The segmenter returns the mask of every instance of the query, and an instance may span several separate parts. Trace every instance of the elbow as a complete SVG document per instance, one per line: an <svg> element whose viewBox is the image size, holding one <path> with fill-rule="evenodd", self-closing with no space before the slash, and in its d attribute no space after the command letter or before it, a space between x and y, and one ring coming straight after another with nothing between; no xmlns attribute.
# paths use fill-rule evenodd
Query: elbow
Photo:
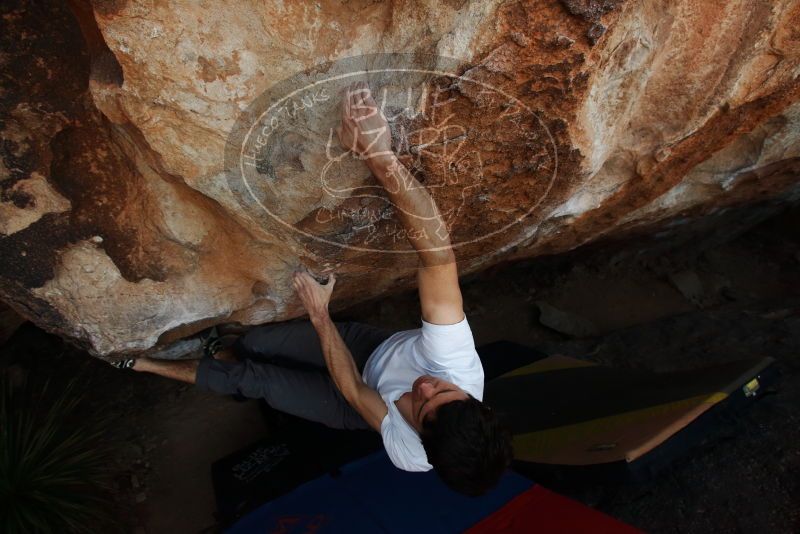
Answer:
<svg viewBox="0 0 800 534"><path fill-rule="evenodd" d="M354 380L346 380L342 381L333 381L344 398L351 406L355 406L358 402L359 392L359 384Z"/></svg>
<svg viewBox="0 0 800 534"><path fill-rule="evenodd" d="M456 256L451 247L440 250L428 252L422 257L423 263L426 267L442 266L456 262Z"/></svg>

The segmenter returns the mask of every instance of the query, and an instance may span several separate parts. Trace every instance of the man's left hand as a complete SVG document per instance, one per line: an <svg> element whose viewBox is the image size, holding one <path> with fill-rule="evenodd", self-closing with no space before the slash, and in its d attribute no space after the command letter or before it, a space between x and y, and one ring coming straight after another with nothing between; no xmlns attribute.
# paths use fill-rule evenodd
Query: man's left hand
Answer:
<svg viewBox="0 0 800 534"><path fill-rule="evenodd" d="M336 280L335 275L331 273L326 284L321 284L309 274L305 272L296 272L293 277L293 285L312 321L328 314L328 306L334 286Z"/></svg>

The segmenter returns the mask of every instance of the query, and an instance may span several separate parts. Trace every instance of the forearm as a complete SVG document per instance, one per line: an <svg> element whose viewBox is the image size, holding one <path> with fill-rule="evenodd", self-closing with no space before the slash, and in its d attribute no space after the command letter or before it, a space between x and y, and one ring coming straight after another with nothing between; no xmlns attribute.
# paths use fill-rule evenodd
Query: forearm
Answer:
<svg viewBox="0 0 800 534"><path fill-rule="evenodd" d="M405 167L395 156L384 156L368 160L368 165L378 181L385 189L392 203L396 207L398 216L406 231L410 243L418 253L423 265L428 266L440 265L454 262L454 254L451 247L449 232L436 204L427 190Z"/></svg>
<svg viewBox="0 0 800 534"><path fill-rule="evenodd" d="M388 408L379 394L364 383L350 352L338 332L326 309L322 310L315 312L310 312L310 318L319 336L326 364L334 383L348 403L361 415L368 425L376 431L380 431L382 422L386 416Z"/></svg>
<svg viewBox="0 0 800 534"><path fill-rule="evenodd" d="M327 368L336 386L348 402L352 404L356 400L359 387L364 383L350 352L340 335L335 325L327 312L318 312L310 316L311 322L318 334Z"/></svg>

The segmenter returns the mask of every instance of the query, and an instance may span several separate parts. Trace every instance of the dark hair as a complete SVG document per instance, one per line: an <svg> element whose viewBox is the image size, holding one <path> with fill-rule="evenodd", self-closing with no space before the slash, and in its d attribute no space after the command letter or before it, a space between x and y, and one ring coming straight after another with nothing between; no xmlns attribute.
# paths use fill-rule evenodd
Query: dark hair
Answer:
<svg viewBox="0 0 800 534"><path fill-rule="evenodd" d="M490 408L469 395L467 400L452 401L439 407L436 412L433 420L427 419L423 422L421 438L429 462L440 477L451 489L472 496L481 495L496 484L512 460L512 452L510 434L498 420L495 414Z"/></svg>

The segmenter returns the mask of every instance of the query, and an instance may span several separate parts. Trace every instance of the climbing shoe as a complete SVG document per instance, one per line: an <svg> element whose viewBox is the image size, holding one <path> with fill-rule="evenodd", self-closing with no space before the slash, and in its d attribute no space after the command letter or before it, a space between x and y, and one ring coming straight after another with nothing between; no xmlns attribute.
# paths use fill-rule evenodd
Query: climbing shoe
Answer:
<svg viewBox="0 0 800 534"><path fill-rule="evenodd" d="M114 367L118 369L132 369L136 359L128 358L127 359L117 360L109 363Z"/></svg>
<svg viewBox="0 0 800 534"><path fill-rule="evenodd" d="M207 358L213 357L218 351L231 347L240 336L233 334L227 334L219 332L216 326L215 326L202 338L203 356Z"/></svg>
<svg viewBox="0 0 800 534"><path fill-rule="evenodd" d="M202 336L202 345L204 357L209 358L213 356L221 347L219 334L216 326L213 326L205 336Z"/></svg>

